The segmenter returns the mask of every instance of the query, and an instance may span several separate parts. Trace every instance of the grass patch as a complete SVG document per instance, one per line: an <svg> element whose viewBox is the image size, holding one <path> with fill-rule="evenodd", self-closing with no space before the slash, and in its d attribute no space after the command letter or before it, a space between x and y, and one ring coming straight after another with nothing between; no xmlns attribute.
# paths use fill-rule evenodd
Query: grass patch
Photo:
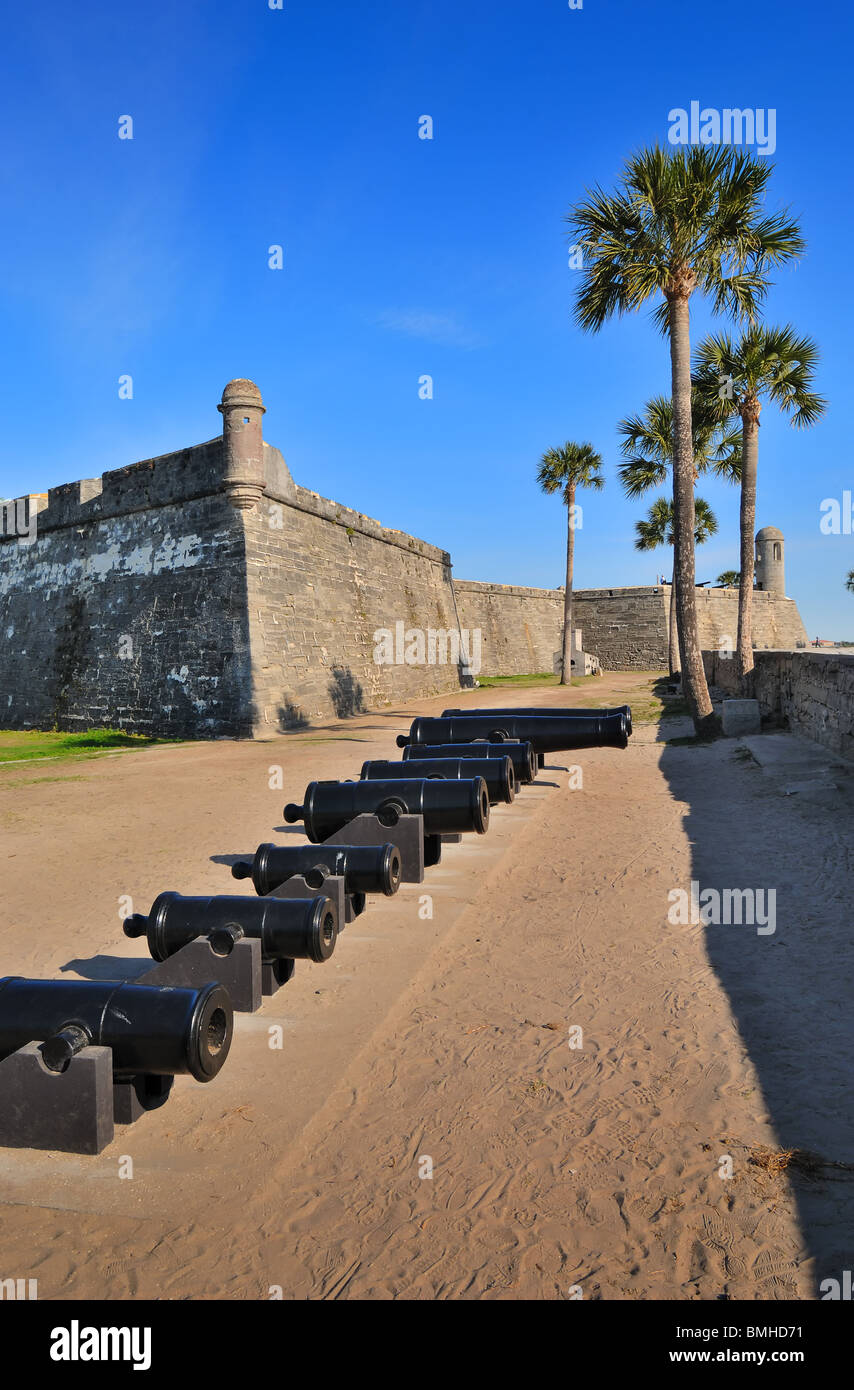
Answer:
<svg viewBox="0 0 854 1390"><path fill-rule="evenodd" d="M668 687L672 684L669 679L656 672L649 672L649 690L639 690L633 685L625 689L624 700L631 705L634 725L653 724L669 717L689 714L688 707L681 695L671 694ZM519 675L479 677L480 688L528 688L559 687L559 676L545 672ZM621 694L613 689L607 693L600 693L602 678L598 676L572 677L571 687L582 687L586 690L585 701L591 708L605 708L621 703Z"/></svg>
<svg viewBox="0 0 854 1390"><path fill-rule="evenodd" d="M22 787L30 787L43 783L56 783L83 782L92 780L88 777L74 774L65 776L27 776L3 777L0 781L0 793Z"/></svg>
<svg viewBox="0 0 854 1390"><path fill-rule="evenodd" d="M157 745L178 744L181 740L134 734L112 729L91 729L79 732L37 731L0 731L0 764L30 761L85 758L105 752L137 750Z"/></svg>
<svg viewBox="0 0 854 1390"><path fill-rule="evenodd" d="M478 676L479 688L542 686L559 685L559 679L554 673L546 672L488 677Z"/></svg>
<svg viewBox="0 0 854 1390"><path fill-rule="evenodd" d="M647 698L630 698L627 702L631 704L633 721L638 724L657 722L662 719L681 716L689 713L687 705L684 700L662 701L655 696Z"/></svg>
<svg viewBox="0 0 854 1390"><path fill-rule="evenodd" d="M512 688L545 687L560 687L560 680L556 674L547 672L487 677L481 676L477 677L479 688L493 688L508 687ZM582 687L600 681L601 677L595 676L571 677L571 687Z"/></svg>

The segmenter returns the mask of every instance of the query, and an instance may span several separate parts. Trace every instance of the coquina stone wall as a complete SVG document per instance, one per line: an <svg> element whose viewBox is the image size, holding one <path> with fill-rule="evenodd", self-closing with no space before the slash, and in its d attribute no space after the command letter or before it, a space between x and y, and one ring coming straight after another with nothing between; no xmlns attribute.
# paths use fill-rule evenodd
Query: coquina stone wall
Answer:
<svg viewBox="0 0 854 1390"><path fill-rule="evenodd" d="M262 439L263 402L254 384L239 378L222 393L223 437L54 490L30 503L39 509L31 545L5 519L0 536L0 628L5 642L0 672L0 727L74 729L103 726L190 737L267 735L421 696L455 693L469 678L466 656L474 676L554 671L561 644L563 591L453 580L448 553L296 485L279 451ZM605 669L659 669L667 665L668 590L664 587L576 591L572 621ZM762 592L755 597L757 644L792 645L806 636L793 602ZM736 593L700 591L697 595L704 643L711 648L735 633Z"/></svg>
<svg viewBox="0 0 854 1390"><path fill-rule="evenodd" d="M584 649L596 655L605 669L659 669L668 665L668 644L670 587L583 590L576 593L573 604L573 626L582 628ZM795 602L772 593L757 590L753 597L753 641L756 648L775 648L807 646L807 635ZM738 595L736 589L715 589L697 588L696 597L701 646L709 649L736 644Z"/></svg>
<svg viewBox="0 0 854 1390"><path fill-rule="evenodd" d="M250 619L256 733L290 729L333 714L342 717L399 700L460 690L460 648L449 557L445 552L290 483L281 476L269 484L263 506L245 515L248 608Z"/></svg>
<svg viewBox="0 0 854 1390"><path fill-rule="evenodd" d="M669 591L663 588L631 588L584 590L575 593L573 600L573 626L582 629L582 648L597 656L604 670L658 670L668 666L668 635Z"/></svg>
<svg viewBox="0 0 854 1390"><path fill-rule="evenodd" d="M238 515L218 489L221 439L213 442L52 490L36 519L36 540L25 545L14 535L0 538L0 628L4 643L0 677L0 727L73 729L109 726L187 736L251 733L251 675L243 532Z"/></svg>
<svg viewBox="0 0 854 1390"><path fill-rule="evenodd" d="M501 585L457 580L454 585L460 622L467 631L481 631L481 675L524 674L556 670L555 661L560 655L564 597L563 591Z"/></svg>
<svg viewBox="0 0 854 1390"><path fill-rule="evenodd" d="M787 724L790 729L814 740L840 756L854 758L854 655L833 651L808 650L804 651L761 651L756 653L754 673L746 693L759 701L762 714ZM733 662L717 652L704 652L708 681L726 694L743 695Z"/></svg>
<svg viewBox="0 0 854 1390"><path fill-rule="evenodd" d="M776 649L806 646L809 640L795 601L768 591L754 590L752 605L752 626L753 646L758 649ZM700 631L700 644L704 648L720 647L727 637L735 648L737 631L737 589L698 589L697 594L698 620Z"/></svg>

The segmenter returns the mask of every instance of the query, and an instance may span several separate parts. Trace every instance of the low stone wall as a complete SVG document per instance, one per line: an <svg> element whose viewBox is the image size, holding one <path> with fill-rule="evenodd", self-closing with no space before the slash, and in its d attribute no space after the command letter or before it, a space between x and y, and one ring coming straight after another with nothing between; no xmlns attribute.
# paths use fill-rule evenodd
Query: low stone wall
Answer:
<svg viewBox="0 0 854 1390"><path fill-rule="evenodd" d="M810 738L841 756L854 758L854 655L817 650L797 651L756 651L754 672L748 694L759 700L761 714L787 723L791 731ZM704 658L708 682L729 694L741 694L734 659L726 659L717 652L704 652Z"/></svg>

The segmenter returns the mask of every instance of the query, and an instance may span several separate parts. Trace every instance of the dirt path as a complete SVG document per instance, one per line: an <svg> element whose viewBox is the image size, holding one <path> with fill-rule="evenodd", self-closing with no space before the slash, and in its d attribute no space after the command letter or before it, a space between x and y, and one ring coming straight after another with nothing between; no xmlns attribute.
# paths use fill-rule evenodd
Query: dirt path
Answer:
<svg viewBox="0 0 854 1390"><path fill-rule="evenodd" d="M668 892L695 877L699 838L689 829L699 803L710 824L731 817L734 795L770 841L794 821L728 744L664 749L649 725L638 728L629 748L549 757L539 785L496 814L489 834L446 849L441 867L349 926L327 967L307 967L254 1017L240 1016L232 1057L214 1086L179 1081L167 1108L146 1117L95 1159L0 1151L3 1276L39 1277L39 1297L261 1297L279 1285L286 1298L811 1298L817 1255L786 1174L773 1177L749 1157L782 1142L766 1056L748 1048L708 928L668 924ZM280 809L311 777L354 775L362 758L387 750L413 709L347 721L345 743L285 739L274 745L225 744L125 755L0 794L8 847L3 973L115 970L139 949L119 936L117 896L129 892L143 909L159 890L232 891L233 879L209 857L248 851L280 824ZM642 696L648 676L605 677L596 694L614 703ZM557 703L556 692L498 691L468 696L473 704ZM770 944L762 960L768 989L791 990L790 969ZM267 1029L281 1020L286 1049L270 1051ZM284 766L284 789L268 788L269 766ZM822 833L807 815L788 838ZM583 788L570 790L569 761L582 767ZM134 1159L134 1179L119 1179L119 1156ZM446 701L422 701L417 712L436 713ZM49 874L32 869L36 853L49 864ZM838 948L847 952L846 927L838 923Z"/></svg>

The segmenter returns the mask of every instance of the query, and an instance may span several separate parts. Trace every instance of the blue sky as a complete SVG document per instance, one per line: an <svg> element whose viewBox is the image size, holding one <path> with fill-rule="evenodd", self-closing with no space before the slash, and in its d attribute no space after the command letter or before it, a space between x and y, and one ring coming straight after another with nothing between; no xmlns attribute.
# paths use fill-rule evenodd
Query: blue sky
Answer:
<svg viewBox="0 0 854 1390"><path fill-rule="evenodd" d="M817 338L822 354L818 385L831 407L813 430L796 433L768 407L760 434L758 523L779 525L787 539L787 582L812 636L854 638L854 598L842 586L854 559L854 538L820 533L820 502L854 488L847 432L847 318L853 298L848 140L852 16L842 0L809 7L791 0L753 0L748 8L591 0L575 11L563 0L384 0L380 3L244 0L189 0L72 6L53 1L8 13L4 29L2 279L4 433L0 450L0 496L36 491L212 437L222 426L215 407L227 379L249 375L265 396L265 428L301 484L450 550L457 577L554 587L563 581L565 512L534 485L539 454L564 439L590 440L605 458L606 491L587 496L575 554L579 587L652 582L666 555L635 553L633 524L648 504L625 500L617 484L617 421L669 386L669 353L644 312L586 336L575 328L563 213L595 181L611 187L632 148L666 138L671 107L752 107L777 111L777 146L769 205L790 207L801 220L809 249L799 266L778 274L765 315ZM737 493L705 481L701 490L719 513L720 534L697 555L700 580L737 565ZM701 303L694 303L694 342L712 323ZM117 139L119 116L133 116L134 140ZM119 400L118 377L133 375L134 400ZM268 269L267 248L284 246L283 270ZM434 118L434 140L418 139L419 116ZM433 376L434 399L419 400L418 379Z"/></svg>

